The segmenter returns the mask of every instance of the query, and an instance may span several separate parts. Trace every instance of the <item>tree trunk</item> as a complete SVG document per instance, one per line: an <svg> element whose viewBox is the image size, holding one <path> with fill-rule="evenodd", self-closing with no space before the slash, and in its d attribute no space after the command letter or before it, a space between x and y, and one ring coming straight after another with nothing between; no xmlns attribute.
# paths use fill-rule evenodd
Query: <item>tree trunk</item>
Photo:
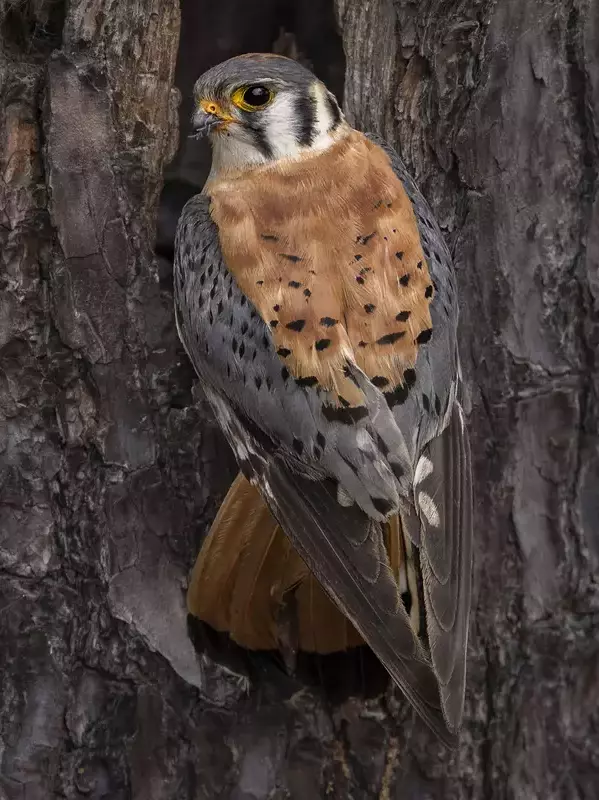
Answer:
<svg viewBox="0 0 599 800"><path fill-rule="evenodd" d="M196 654L185 630L185 584L203 536L237 468L205 405L175 333L171 285L172 223L189 186L162 203L163 255L153 253L162 174L199 185L207 163L185 138L188 106L183 106L181 146L177 155L178 94L174 87L180 18L178 4L161 0L132 3L86 0L0 0L0 746L0 800L168 800L293 798L546 800L599 797L599 645L597 641L599 537L598 270L599 8L593 0L478 0L336 0L336 11L346 56L345 109L355 126L380 132L400 150L442 223L455 254L462 304L461 333L463 365L470 394L476 509L475 595L462 748L454 755L435 742L395 692L382 701L333 705L311 690L293 694L268 680L257 686ZM328 1L271 0L261 14L236 14L248 2L185 0L177 85L187 93L202 68L235 52L292 45L324 78L337 81L342 58Z"/></svg>

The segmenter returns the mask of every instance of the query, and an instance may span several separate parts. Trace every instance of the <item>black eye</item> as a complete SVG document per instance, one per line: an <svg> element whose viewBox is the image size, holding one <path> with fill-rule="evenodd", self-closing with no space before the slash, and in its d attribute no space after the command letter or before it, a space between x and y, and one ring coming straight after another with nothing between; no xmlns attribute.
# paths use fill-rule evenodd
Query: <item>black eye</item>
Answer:
<svg viewBox="0 0 599 800"><path fill-rule="evenodd" d="M271 98L271 93L269 89L260 85L255 85L247 88L243 95L243 100L247 105L255 108L259 108L266 105Z"/></svg>

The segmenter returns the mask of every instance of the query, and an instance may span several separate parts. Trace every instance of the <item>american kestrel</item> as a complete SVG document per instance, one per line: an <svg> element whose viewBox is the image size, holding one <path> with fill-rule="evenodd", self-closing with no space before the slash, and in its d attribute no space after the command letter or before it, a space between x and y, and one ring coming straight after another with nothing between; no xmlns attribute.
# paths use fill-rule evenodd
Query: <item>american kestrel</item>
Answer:
<svg viewBox="0 0 599 800"><path fill-rule="evenodd" d="M352 129L334 97L312 73L296 62L278 56L250 54L228 60L205 73L195 84L194 131L210 137L213 153L211 172L202 193L187 203L179 221L175 251L175 300L178 331L217 419L236 456L241 472L224 502L196 563L188 596L189 610L247 648L270 649L278 647L277 611L291 593L296 597L296 647L325 653L366 642L428 725L447 743L453 746L462 717L470 603L472 502L469 444L460 397L460 372L457 344L458 305L451 258L433 214L395 152L377 137Z"/></svg>

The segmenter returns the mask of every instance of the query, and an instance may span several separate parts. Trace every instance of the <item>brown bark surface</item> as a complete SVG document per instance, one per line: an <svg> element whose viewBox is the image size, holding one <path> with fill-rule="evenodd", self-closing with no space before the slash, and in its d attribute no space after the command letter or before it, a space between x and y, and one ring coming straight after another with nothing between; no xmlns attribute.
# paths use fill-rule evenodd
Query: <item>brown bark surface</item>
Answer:
<svg viewBox="0 0 599 800"><path fill-rule="evenodd" d="M476 491L475 613L472 620L466 717L460 751L449 754L421 727L397 693L382 700L334 705L316 693L269 677L254 685L196 655L187 635L184 606L185 581L207 527L236 469L210 416L175 333L169 259L155 256L157 210L164 172L198 184L206 163L187 143L184 111L180 152L175 75L180 23L179 6L165 0L128 3L109 0L0 0L0 775L0 800L144 800L368 798L407 800L594 800L599 794L599 412L596 355L599 344L599 6L592 0L336 0L336 11L346 57L345 108L353 124L380 133L397 146L432 204L455 253L462 304L462 357L469 390ZM243 14L236 0L217 3L186 2L176 83L186 92L205 65L242 50L268 49L294 31L300 53L326 78L339 74L340 48L332 33L318 40L332 16L331 6L302 0L265 3L262 14Z"/></svg>

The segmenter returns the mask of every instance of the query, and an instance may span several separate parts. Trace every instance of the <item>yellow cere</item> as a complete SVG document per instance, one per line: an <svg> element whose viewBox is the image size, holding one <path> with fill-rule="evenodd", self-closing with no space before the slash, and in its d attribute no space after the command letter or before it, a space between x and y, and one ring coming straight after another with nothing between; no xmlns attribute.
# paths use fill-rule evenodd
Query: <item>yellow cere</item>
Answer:
<svg viewBox="0 0 599 800"><path fill-rule="evenodd" d="M213 100L206 99L202 99L199 104L200 108L207 113L215 115L220 119L227 122L233 121L235 119L229 112L225 111L219 103Z"/></svg>

